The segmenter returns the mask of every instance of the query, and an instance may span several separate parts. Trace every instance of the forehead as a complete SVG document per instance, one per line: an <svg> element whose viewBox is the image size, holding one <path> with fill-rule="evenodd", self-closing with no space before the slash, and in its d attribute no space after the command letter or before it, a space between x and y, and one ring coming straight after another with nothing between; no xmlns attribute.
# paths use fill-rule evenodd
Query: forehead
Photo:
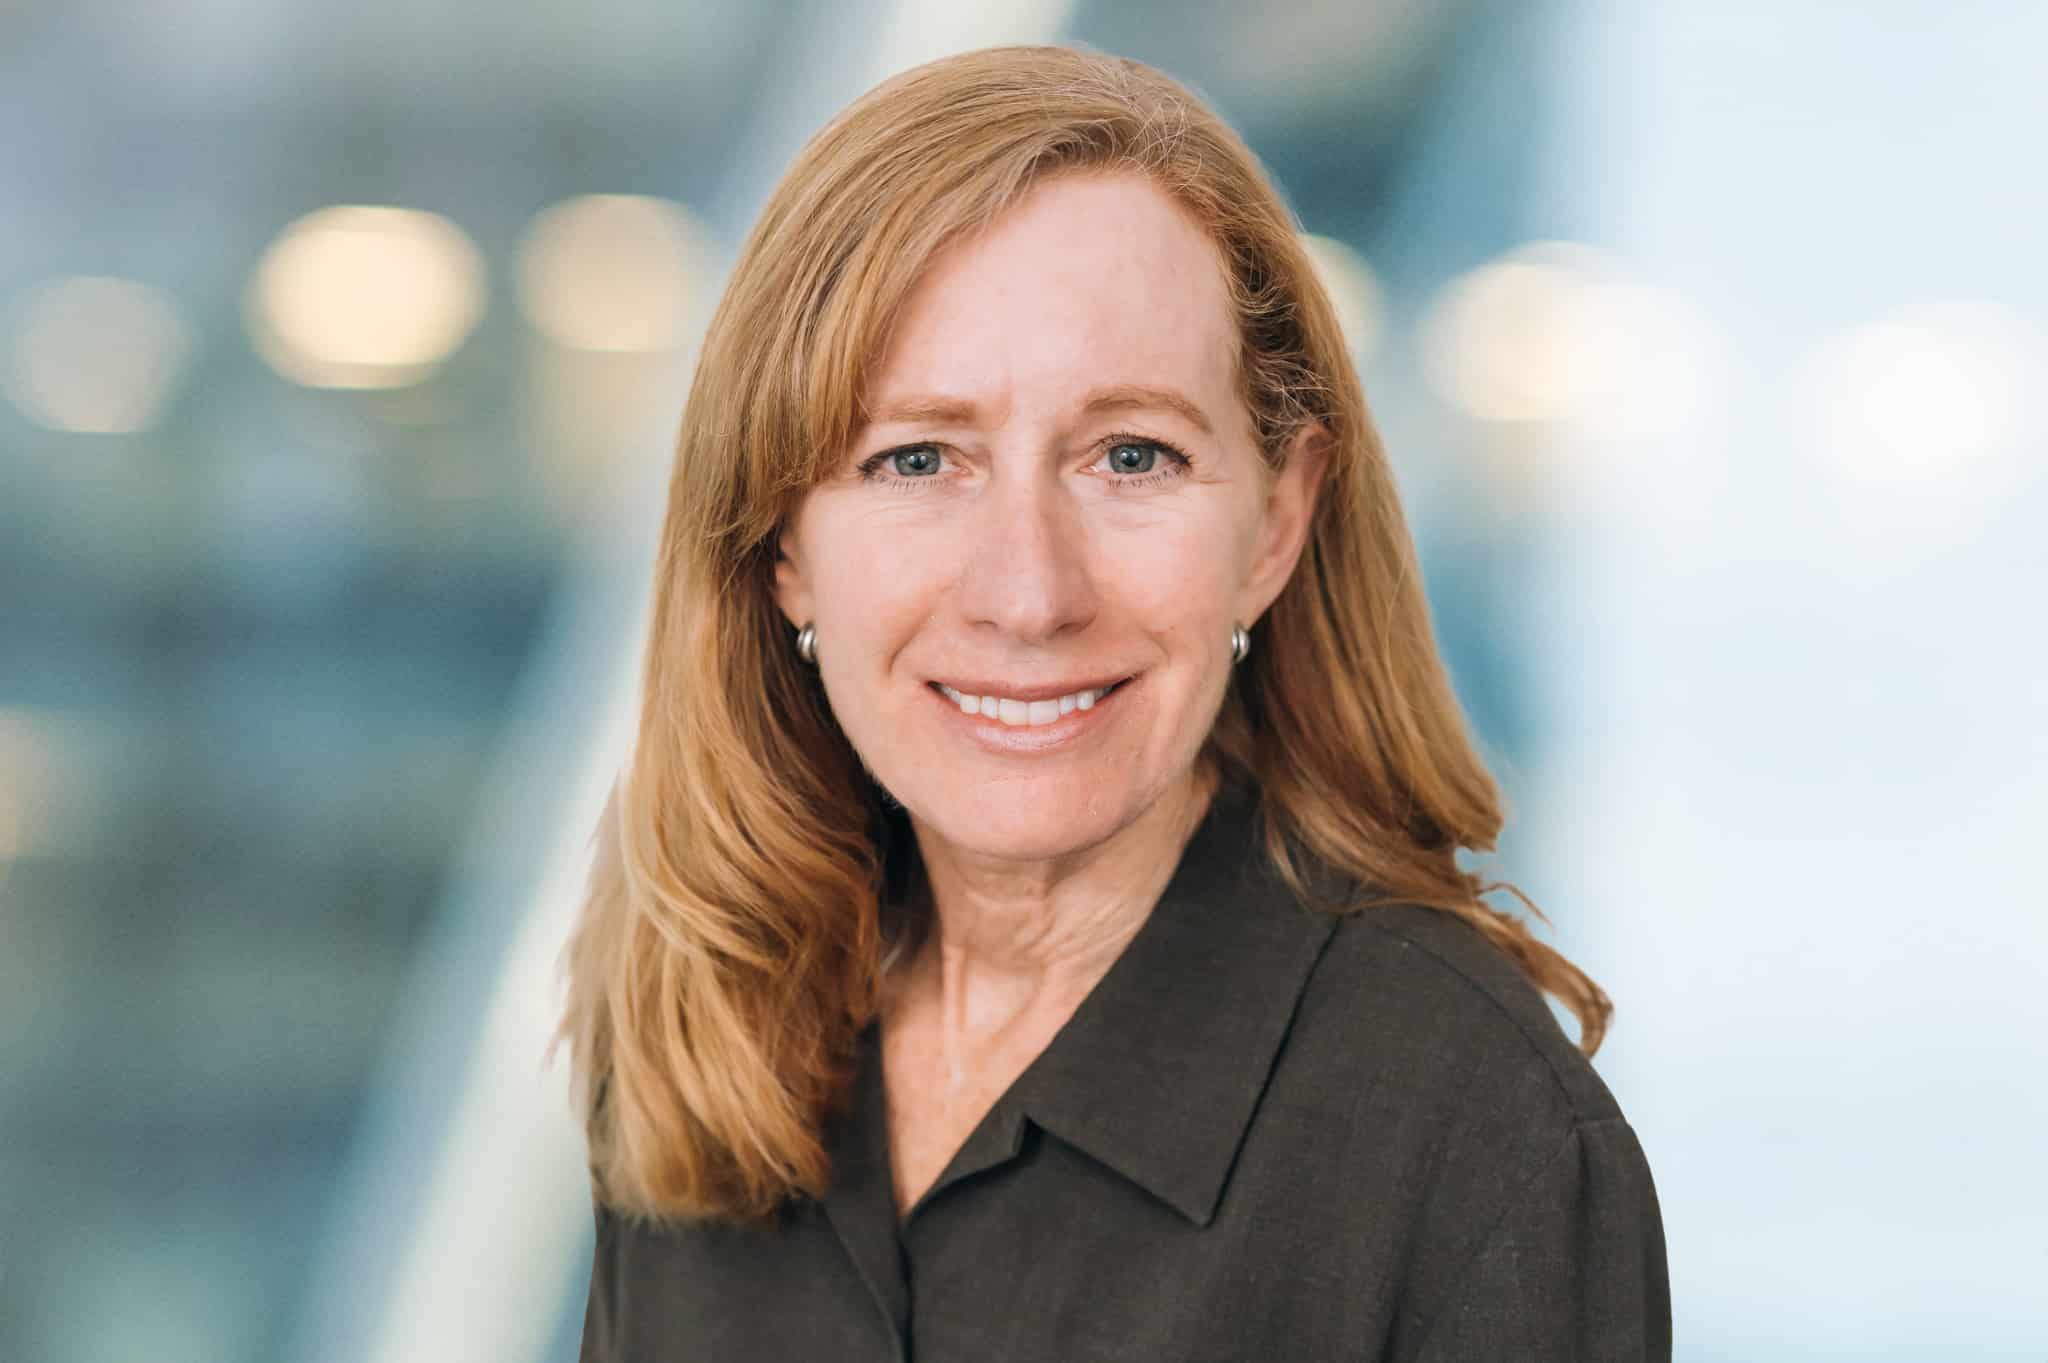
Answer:
<svg viewBox="0 0 2048 1363"><path fill-rule="evenodd" d="M985 228L940 251L908 296L868 386L872 406L910 395L1006 402L1014 398L1051 402L1108 384L1171 385L1200 403L1220 428L1244 423L1235 389L1237 336L1220 257L1211 241L1182 208L1141 175L1090 173L1061 175L1034 187Z"/></svg>

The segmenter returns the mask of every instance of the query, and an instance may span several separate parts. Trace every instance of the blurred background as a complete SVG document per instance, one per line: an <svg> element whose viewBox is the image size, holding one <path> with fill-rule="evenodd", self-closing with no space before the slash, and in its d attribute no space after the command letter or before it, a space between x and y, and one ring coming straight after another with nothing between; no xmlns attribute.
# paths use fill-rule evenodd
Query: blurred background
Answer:
<svg viewBox="0 0 2048 1363"><path fill-rule="evenodd" d="M1492 873L1515 880L1550 916L1541 932L1608 988L1617 1014L1597 1063L1650 1153L1668 1232L1680 1360L2030 1360L2048 1356L2048 917L2040 878L2048 817L2048 413L2043 413L2048 7L2011 0L1788 4L1745 0L1327 0L1287 3L593 0L484 8L451 0L0 0L0 1359L8 1363L540 1363L573 1358L587 1264L588 1203L560 1065L544 1066L559 951L603 792L625 754L652 543L693 346L739 238L801 139L875 79L934 55L997 41L1074 40L1155 63L1192 83L1243 131L1288 193L1338 296L1408 503L1445 649L1515 811Z"/></svg>

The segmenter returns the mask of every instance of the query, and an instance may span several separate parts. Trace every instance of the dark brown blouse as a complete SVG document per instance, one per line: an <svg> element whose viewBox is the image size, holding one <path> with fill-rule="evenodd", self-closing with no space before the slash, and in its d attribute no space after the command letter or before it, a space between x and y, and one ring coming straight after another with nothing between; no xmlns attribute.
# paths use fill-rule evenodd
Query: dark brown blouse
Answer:
<svg viewBox="0 0 2048 1363"><path fill-rule="evenodd" d="M1255 845L1253 796L1227 788L1216 799L1153 913L1070 1020L989 1112L899 1227L891 1189L877 1028L868 1028L856 1106L828 1131L838 1181L822 1202L794 1201L775 1227L655 1226L600 1211L581 1358L587 1363L796 1361L957 1363L1209 1360L1591 1363L1670 1359L1670 1299L1659 1203L1643 1149L1608 1089L1516 966L1467 924L1434 910L1406 905L1338 915L1304 908L1265 866Z"/></svg>

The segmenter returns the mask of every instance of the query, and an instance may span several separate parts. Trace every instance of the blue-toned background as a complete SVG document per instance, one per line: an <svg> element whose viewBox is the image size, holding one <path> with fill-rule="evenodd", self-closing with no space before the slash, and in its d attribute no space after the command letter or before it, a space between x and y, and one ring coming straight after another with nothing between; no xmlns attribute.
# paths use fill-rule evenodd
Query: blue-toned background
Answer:
<svg viewBox="0 0 2048 1363"><path fill-rule="evenodd" d="M693 344L740 235L802 137L877 78L932 55L995 41L1070 38L1165 66L1219 105L1282 181L1337 291L1401 480L1454 675L1514 803L1506 844L1484 867L1523 886L1618 1009L1597 1063L1642 1137L1663 1196L1681 1363L1792 1359L2039 1363L2048 1356L2048 458L2046 9L2014 0L1797 5L1745 0L1325 0L1300 3L577 0L493 7L445 0L0 0L0 1362L532 1363L573 1358L589 1232L579 1140L544 1047L556 1004L552 973L601 797L626 748L651 547Z"/></svg>

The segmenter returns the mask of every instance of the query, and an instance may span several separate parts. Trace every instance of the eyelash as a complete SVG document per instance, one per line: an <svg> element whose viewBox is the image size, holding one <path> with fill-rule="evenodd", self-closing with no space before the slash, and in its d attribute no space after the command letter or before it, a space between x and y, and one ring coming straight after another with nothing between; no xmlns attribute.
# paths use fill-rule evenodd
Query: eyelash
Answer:
<svg viewBox="0 0 2048 1363"><path fill-rule="evenodd" d="M1144 486L1184 475L1194 462L1186 453L1170 443L1156 438L1127 434L1115 434L1105 438L1097 447L1105 454L1126 445L1150 448L1165 456L1168 461L1166 466L1145 474L1110 477L1108 486L1119 489ZM894 456L920 450L942 452L940 446L931 442L917 442L880 451L861 462L856 469L863 481L897 485L902 490L911 490L912 485L930 485L941 481L936 475L925 475L913 478L884 473L882 469Z"/></svg>

